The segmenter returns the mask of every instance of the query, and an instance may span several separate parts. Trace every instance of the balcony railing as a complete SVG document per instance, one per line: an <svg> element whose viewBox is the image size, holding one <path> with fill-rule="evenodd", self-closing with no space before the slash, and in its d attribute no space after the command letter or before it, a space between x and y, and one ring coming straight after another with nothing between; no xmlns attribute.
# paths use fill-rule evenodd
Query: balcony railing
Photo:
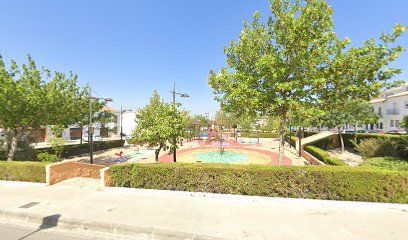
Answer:
<svg viewBox="0 0 408 240"><path fill-rule="evenodd" d="M400 113L399 109L387 109L387 115L399 115Z"/></svg>

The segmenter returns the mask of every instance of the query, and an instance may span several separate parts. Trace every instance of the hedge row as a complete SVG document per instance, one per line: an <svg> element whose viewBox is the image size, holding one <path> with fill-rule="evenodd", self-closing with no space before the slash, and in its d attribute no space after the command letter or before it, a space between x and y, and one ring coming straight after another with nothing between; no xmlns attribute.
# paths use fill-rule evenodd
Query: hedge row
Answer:
<svg viewBox="0 0 408 240"><path fill-rule="evenodd" d="M241 135L241 137L256 138L257 138L257 136L260 138L279 138L279 133L274 133L262 132L258 132L258 136L256 132L252 132L246 133L247 132L242 132Z"/></svg>
<svg viewBox="0 0 408 240"><path fill-rule="evenodd" d="M40 182L45 182L46 175L45 166L49 163L33 162L14 162L0 161L0 180L17 181Z"/></svg>
<svg viewBox="0 0 408 240"><path fill-rule="evenodd" d="M64 146L64 149L62 153L62 157L69 157L76 156L84 154L89 153L90 148L90 144L89 143L85 143L81 145L68 145ZM112 148L123 147L125 140L114 140L110 141L102 141L94 142L93 145L93 150L96 151L110 149ZM47 152L51 154L55 154L55 151L51 148L44 148L42 149L37 149L37 154L45 152Z"/></svg>
<svg viewBox="0 0 408 240"><path fill-rule="evenodd" d="M330 156L326 151L321 149L317 147L311 146L304 146L304 150L305 150L312 155L318 159L326 164L330 165L339 166L348 166L344 162L336 158Z"/></svg>
<svg viewBox="0 0 408 240"><path fill-rule="evenodd" d="M293 136L293 134L290 138L288 134L285 135L285 139L292 147L296 147L296 142L298 139L298 138Z"/></svg>
<svg viewBox="0 0 408 240"><path fill-rule="evenodd" d="M312 166L302 167L286 167L251 165L203 164L186 164L174 163L170 164L159 163L155 164L126 164L110 166L109 173L112 178L113 186L122 187L152 189L218 193L276 197L302 198L336 200L408 203L408 173L401 172L371 169L327 166L323 167Z"/></svg>
<svg viewBox="0 0 408 240"><path fill-rule="evenodd" d="M408 136L402 136L386 134L375 134L359 133L354 134L342 134L345 146L351 148L355 148L351 140L356 140L357 144L364 140L374 138L390 139L393 140L393 144L394 150L400 158L408 159ZM336 136L331 136L317 141L310 144L311 145L323 149L327 149L337 147L339 147L340 140L338 135Z"/></svg>

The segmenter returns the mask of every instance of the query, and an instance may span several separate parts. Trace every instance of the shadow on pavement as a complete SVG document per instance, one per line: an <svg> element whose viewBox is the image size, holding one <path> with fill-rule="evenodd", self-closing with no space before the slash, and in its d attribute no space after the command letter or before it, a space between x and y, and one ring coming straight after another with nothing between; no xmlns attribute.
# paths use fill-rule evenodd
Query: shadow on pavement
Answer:
<svg viewBox="0 0 408 240"><path fill-rule="evenodd" d="M43 218L41 225L38 228L38 229L32 232L27 235L20 238L17 240L22 240L27 238L32 235L42 230L52 228L57 226L58 224L59 219L61 216L61 214L55 214L53 215L47 216Z"/></svg>

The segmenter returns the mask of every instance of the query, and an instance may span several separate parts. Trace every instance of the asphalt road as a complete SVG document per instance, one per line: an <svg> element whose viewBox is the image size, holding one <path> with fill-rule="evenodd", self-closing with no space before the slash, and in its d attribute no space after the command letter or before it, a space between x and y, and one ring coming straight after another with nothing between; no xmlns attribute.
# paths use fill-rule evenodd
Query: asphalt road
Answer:
<svg viewBox="0 0 408 240"><path fill-rule="evenodd" d="M3 240L97 240L104 239L102 240L115 239L128 239L130 238L114 237L104 235L100 235L90 236L91 235L84 236L83 234L77 233L68 232L64 232L50 228L48 229L40 229L35 227L27 226L23 226L11 224L0 223L0 239Z"/></svg>

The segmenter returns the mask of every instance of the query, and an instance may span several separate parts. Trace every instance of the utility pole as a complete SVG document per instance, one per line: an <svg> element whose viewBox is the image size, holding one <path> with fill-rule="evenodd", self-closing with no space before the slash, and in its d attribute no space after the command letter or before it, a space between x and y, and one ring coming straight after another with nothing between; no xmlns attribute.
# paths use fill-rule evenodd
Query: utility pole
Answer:
<svg viewBox="0 0 408 240"><path fill-rule="evenodd" d="M122 115L123 113L122 106L121 104L120 115L120 140L122 140L123 131L122 124L122 119L123 119Z"/></svg>
<svg viewBox="0 0 408 240"><path fill-rule="evenodd" d="M89 104L90 109L89 122L88 133L90 148L90 163L93 164L93 135L92 118L92 98L91 87L89 87L89 95L90 99Z"/></svg>
<svg viewBox="0 0 408 240"><path fill-rule="evenodd" d="M175 80L173 83L173 112L174 110L173 114L175 113L176 109L175 94L176 96L176 89ZM176 162L176 148L177 142L176 142L177 140L175 134L173 140L173 141L175 148L174 147L173 158L173 162Z"/></svg>

